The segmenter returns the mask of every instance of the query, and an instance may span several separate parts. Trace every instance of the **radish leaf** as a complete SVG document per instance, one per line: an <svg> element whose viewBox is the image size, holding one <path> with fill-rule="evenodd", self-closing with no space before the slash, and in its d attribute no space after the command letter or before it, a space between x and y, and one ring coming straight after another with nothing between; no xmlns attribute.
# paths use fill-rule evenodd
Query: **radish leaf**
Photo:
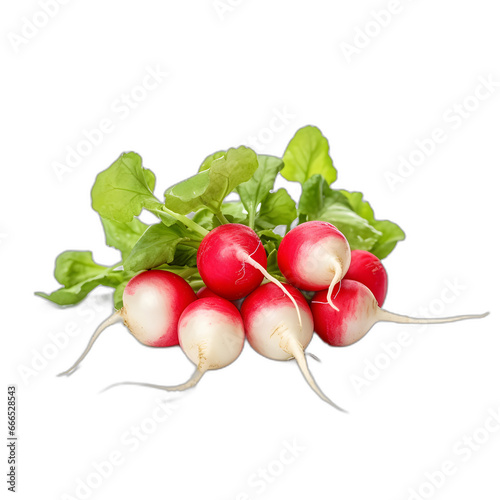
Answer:
<svg viewBox="0 0 500 500"><path fill-rule="evenodd" d="M101 218L106 238L106 244L121 251L123 261L125 260L129 253L148 227L148 226L135 217L131 222L117 222L112 220Z"/></svg>
<svg viewBox="0 0 500 500"><path fill-rule="evenodd" d="M157 208L162 206L153 194L155 183L155 176L151 171L143 168L141 158L137 153L129 152L121 155L109 168L98 174L92 190L92 207L104 218L124 223L132 221L134 217L140 214L143 208Z"/></svg>
<svg viewBox="0 0 500 500"><path fill-rule="evenodd" d="M163 264L171 262L174 258L177 245L183 241L189 240L183 234L182 229L176 225L168 227L161 223L149 227L138 241L124 262L123 266L126 271L139 271L154 268Z"/></svg>
<svg viewBox="0 0 500 500"><path fill-rule="evenodd" d="M258 166L257 154L250 149L242 146L236 149L231 148L226 152L218 152L206 158L199 169L199 173L169 188L165 193L165 206L174 212L184 215L202 208L206 207L216 214L220 213L222 203L225 197L240 184L250 179Z"/></svg>
<svg viewBox="0 0 500 500"><path fill-rule="evenodd" d="M315 174L321 174L329 185L334 182L338 176L332 160L329 154L329 145L327 140L318 128L313 126L306 126L298 130L288 145L283 156L284 167L280 174L286 179L290 181L296 181L303 184Z"/></svg>

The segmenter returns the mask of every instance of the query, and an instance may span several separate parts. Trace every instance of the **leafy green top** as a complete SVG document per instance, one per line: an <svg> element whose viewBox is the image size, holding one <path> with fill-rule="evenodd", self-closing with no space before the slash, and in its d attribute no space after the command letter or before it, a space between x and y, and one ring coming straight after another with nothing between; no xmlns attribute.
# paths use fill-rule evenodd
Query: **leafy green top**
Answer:
<svg viewBox="0 0 500 500"><path fill-rule="evenodd" d="M278 279L285 281L277 265L277 252L282 236L293 224L313 220L327 221L335 225L347 238L352 249L366 249L384 259L405 236L400 227L391 221L376 219L372 207L359 192L332 188L331 184L337 179L337 171L330 156L328 141L317 127L306 126L298 130L288 145L282 158L268 155L259 155L245 146L217 152L205 158L196 174L172 186L165 191L165 202L161 203L154 194L155 175L143 166L141 156L132 152L122 154L110 167L99 174L92 189L92 206L100 215L105 235L106 244L120 251L121 260L110 266L95 264L91 251L66 251L56 258L55 277L62 287L50 294L36 293L60 305L76 304L99 285L115 288L114 300L116 309L122 307L122 294L128 280L137 273L147 269L167 269L185 277L195 289L203 285L196 267L196 251L203 237L216 226L229 222L247 224L257 232L267 252L269 272ZM284 187L274 190L278 175L287 180L301 183L302 193L297 204ZM157 223L148 225L137 218L145 208L159 219ZM226 198L239 196L239 201Z"/></svg>

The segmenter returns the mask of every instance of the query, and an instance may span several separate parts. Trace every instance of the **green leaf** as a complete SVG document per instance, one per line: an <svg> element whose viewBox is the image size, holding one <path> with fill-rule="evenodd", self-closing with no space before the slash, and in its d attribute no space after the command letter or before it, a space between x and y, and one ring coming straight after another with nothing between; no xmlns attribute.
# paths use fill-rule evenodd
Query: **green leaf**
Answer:
<svg viewBox="0 0 500 500"><path fill-rule="evenodd" d="M49 294L41 292L37 292L34 294L60 305L71 305L76 304L82 300L94 289L100 285L116 287L126 279L128 275L122 271L110 271L106 268L106 272L74 284L71 286L65 286Z"/></svg>
<svg viewBox="0 0 500 500"><path fill-rule="evenodd" d="M235 223L241 223L246 224L247 218L248 220L248 215L245 211L244 205L240 202L232 202L222 203L221 210L223 214L230 222Z"/></svg>
<svg viewBox="0 0 500 500"><path fill-rule="evenodd" d="M215 216L212 211L207 208L202 208L196 212L193 216L193 221L210 231L218 225L216 221Z"/></svg>
<svg viewBox="0 0 500 500"><path fill-rule="evenodd" d="M277 191L269 194L262 203L258 214L257 223L258 226L264 228L273 228L278 225L290 225L297 217L297 208L295 202L284 188L281 188Z"/></svg>
<svg viewBox="0 0 500 500"><path fill-rule="evenodd" d="M162 223L168 227L178 223L180 221L174 217L169 214L165 211L160 208L156 209L149 210L160 219Z"/></svg>
<svg viewBox="0 0 500 500"><path fill-rule="evenodd" d="M250 180L241 184L237 187L237 191L243 204L249 215L250 224L251 228L255 219L256 212L259 205L268 195L273 188L276 177L284 165L281 159L273 156L258 155L258 167Z"/></svg>
<svg viewBox="0 0 500 500"><path fill-rule="evenodd" d="M124 223L102 218L101 219L106 238L106 244L119 250L122 255L122 260L125 260L132 249L149 225L142 223L139 219L135 218L130 222Z"/></svg>
<svg viewBox="0 0 500 500"><path fill-rule="evenodd" d="M99 265L94 262L92 252L88 251L65 251L58 256L56 260L54 274L57 281L62 285L66 287L71 287L76 284L93 278L107 271L108 267Z"/></svg>
<svg viewBox="0 0 500 500"><path fill-rule="evenodd" d="M404 233L399 226L389 221L380 221L375 219L373 210L369 203L364 201L362 193L343 190L332 190L321 176L315 175L304 184L303 191L299 204L300 221L311 220L322 220L332 223L346 236L352 249L361 249L370 251L381 259L386 257L393 250L397 243L405 237Z"/></svg>
<svg viewBox="0 0 500 500"><path fill-rule="evenodd" d="M347 198L342 192L333 190L329 187L327 183L321 175L315 175L303 184L303 192L299 204L299 213L307 215L307 220L321 220L329 222L336 226L345 236L349 242L351 249L357 249L370 250L378 240L381 235L366 219L356 213L352 208Z"/></svg>
<svg viewBox="0 0 500 500"><path fill-rule="evenodd" d="M205 170L173 186L167 190L168 195L175 198L180 202L187 204L201 197L207 190L210 184L210 170ZM177 210L168 204L166 204L167 208L179 213L182 211ZM193 210L190 210L185 213L188 213Z"/></svg>
<svg viewBox="0 0 500 500"><path fill-rule="evenodd" d="M168 227L161 223L149 227L138 241L123 264L124 269L128 271L138 271L147 269L151 269L173 260L177 246L180 242L188 240L184 235L180 227L176 225Z"/></svg>
<svg viewBox="0 0 500 500"><path fill-rule="evenodd" d="M341 203L332 202L327 200L323 209L318 212L313 220L320 220L329 222L342 232L347 239L352 250L356 249L369 250L375 245L381 235L369 222Z"/></svg>
<svg viewBox="0 0 500 500"><path fill-rule="evenodd" d="M124 280L116 287L113 295L114 305L115 309L118 310L122 308L123 306L123 295L125 288L129 281L130 280Z"/></svg>
<svg viewBox="0 0 500 500"><path fill-rule="evenodd" d="M327 203L334 203L343 205L348 208L351 209L348 199L339 191L335 191L330 188L324 178L320 175L316 174L309 179L304 183L301 197L299 201L298 208L299 213L308 215L310 220L315 220L314 218L322 211Z"/></svg>
<svg viewBox="0 0 500 500"><path fill-rule="evenodd" d="M202 208L207 207L214 213L220 212L222 203L225 197L240 184L250 179L258 166L257 155L250 149L242 146L236 149L231 148L226 152L218 152L206 158L202 164L199 173L169 188L165 193L165 206L174 212L184 215Z"/></svg>
<svg viewBox="0 0 500 500"><path fill-rule="evenodd" d="M387 220L383 220L379 221L373 221L372 224L376 229L382 233L382 235L374 246L370 250L370 252L377 256L380 260L386 258L393 250L398 242L405 239L405 232L396 224Z"/></svg>
<svg viewBox="0 0 500 500"><path fill-rule="evenodd" d="M267 271L272 275L277 278L281 280L283 280L280 269L279 270L277 259L277 249L275 248L268 253L267 262Z"/></svg>
<svg viewBox="0 0 500 500"><path fill-rule="evenodd" d="M138 154L131 152L124 154L107 169L98 175L92 189L92 207L104 218L124 223L132 221L134 217L140 214L143 208L152 209L162 206L153 194L155 179L153 172L142 167L142 159Z"/></svg>
<svg viewBox="0 0 500 500"><path fill-rule="evenodd" d="M405 239L405 233L398 225L388 220L375 220L374 211L368 202L364 201L362 193L358 192L350 192L342 189L341 192L348 200L353 210L361 216L367 219L374 228L381 233L377 241L369 251L375 255L380 259L387 257L393 250L398 242Z"/></svg>
<svg viewBox="0 0 500 500"><path fill-rule="evenodd" d="M363 200L363 194L359 192L351 192L344 190L338 190L348 201L351 207L357 214L371 222L375 221L374 220L374 213L369 203Z"/></svg>
<svg viewBox="0 0 500 500"><path fill-rule="evenodd" d="M283 236L280 235L269 229L265 229L263 230L257 231L257 234L260 238L264 245L267 241L272 241L276 243L277 248L283 239Z"/></svg>
<svg viewBox="0 0 500 500"><path fill-rule="evenodd" d="M328 184L328 185L334 182L338 176L332 160L329 154L329 145L327 140L318 128L313 126L307 126L298 130L288 145L283 156L284 167L280 174L288 180L300 182L302 185L315 174L321 174Z"/></svg>
<svg viewBox="0 0 500 500"><path fill-rule="evenodd" d="M180 266L195 267L197 264L197 249L190 247L185 247L181 245L177 247L174 255L174 259L170 262L169 266Z"/></svg>

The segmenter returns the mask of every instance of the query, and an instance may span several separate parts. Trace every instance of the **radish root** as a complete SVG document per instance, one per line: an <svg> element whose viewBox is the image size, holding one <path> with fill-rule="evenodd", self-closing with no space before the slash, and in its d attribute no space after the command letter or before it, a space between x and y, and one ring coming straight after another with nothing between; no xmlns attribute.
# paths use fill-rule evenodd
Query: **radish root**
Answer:
<svg viewBox="0 0 500 500"><path fill-rule="evenodd" d="M271 282L278 286L290 299L294 305L295 309L296 309L300 328L302 329L302 320L299 308L297 303L293 296L288 291L281 282L268 273L266 269L256 261L249 255L248 255L244 261L248 263L253 267L259 270L264 276L266 278Z"/></svg>
<svg viewBox="0 0 500 500"><path fill-rule="evenodd" d="M309 385L320 398L338 410L347 413L347 411L336 404L327 397L321 390L318 386L309 370L305 355L304 350L300 343L296 339L290 338L288 344L288 350L290 354L294 357L302 373Z"/></svg>
<svg viewBox="0 0 500 500"><path fill-rule="evenodd" d="M440 318L416 318L408 316L396 314L383 309L380 309L377 316L377 321L385 321L398 323L421 324L431 324L446 323L470 319L477 319L486 317L489 313L489 312L473 315L464 315Z"/></svg>
<svg viewBox="0 0 500 500"><path fill-rule="evenodd" d="M201 370L198 367L188 381L182 384L171 386L167 386L148 383L134 382L121 382L113 384L109 386L102 391L103 392L110 389L114 387L125 385L130 385L146 387L168 391L183 391L191 388L195 386L206 372L206 370Z"/></svg>
<svg viewBox="0 0 500 500"><path fill-rule="evenodd" d="M333 290L335 286L340 280L342 276L342 268L338 259L334 258L332 261L332 265L334 269L334 276L329 286L327 296L327 300L329 304L334 310L339 311L338 307L335 306L332 300L332 296Z"/></svg>
<svg viewBox="0 0 500 500"><path fill-rule="evenodd" d="M65 371L58 374L58 376L71 375L77 368L81 362L87 355L94 343L102 332L108 327L118 322L122 319L121 315L122 311L118 310L100 324L92 336L85 350L77 360L70 368Z"/></svg>

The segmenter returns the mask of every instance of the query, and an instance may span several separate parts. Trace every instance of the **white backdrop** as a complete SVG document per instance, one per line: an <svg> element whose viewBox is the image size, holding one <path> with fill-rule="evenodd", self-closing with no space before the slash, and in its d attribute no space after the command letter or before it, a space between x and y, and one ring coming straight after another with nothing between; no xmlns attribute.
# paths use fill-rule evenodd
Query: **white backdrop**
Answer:
<svg viewBox="0 0 500 500"><path fill-rule="evenodd" d="M18 499L116 498L240 500L252 498L439 499L499 498L500 425L498 300L498 200L500 81L498 6L490 0L287 1L283 0L105 1L26 0L2 3L0 19L2 150L0 242L1 267L3 416L8 385L18 385ZM424 328L378 323L364 340L349 348L333 349L315 338L308 349L323 360L309 364L322 390L351 412L343 415L322 402L307 386L294 362L280 363L261 358L247 346L239 360L226 369L208 374L196 389L179 396L139 387L122 387L100 394L100 390L118 380L139 380L170 384L184 381L194 369L178 348L156 350L139 345L122 325L113 326L101 337L79 371L69 378L56 378L81 352L96 325L111 312L110 292L100 289L78 307L60 309L33 295L34 291L52 291L57 285L52 275L55 255L66 249L92 249L98 262L112 264L118 252L105 246L98 218L90 206L90 190L97 173L110 165L124 151L137 151L157 176L157 193L193 173L207 153L243 143L263 152L280 155L297 128L316 124L330 140L332 157L339 172L337 187L363 191L379 217L396 221L408 235L385 262L391 280L386 308L401 313L444 315L492 311L487 319ZM95 142L85 149L86 135ZM84 151L79 159L70 150Z"/></svg>

